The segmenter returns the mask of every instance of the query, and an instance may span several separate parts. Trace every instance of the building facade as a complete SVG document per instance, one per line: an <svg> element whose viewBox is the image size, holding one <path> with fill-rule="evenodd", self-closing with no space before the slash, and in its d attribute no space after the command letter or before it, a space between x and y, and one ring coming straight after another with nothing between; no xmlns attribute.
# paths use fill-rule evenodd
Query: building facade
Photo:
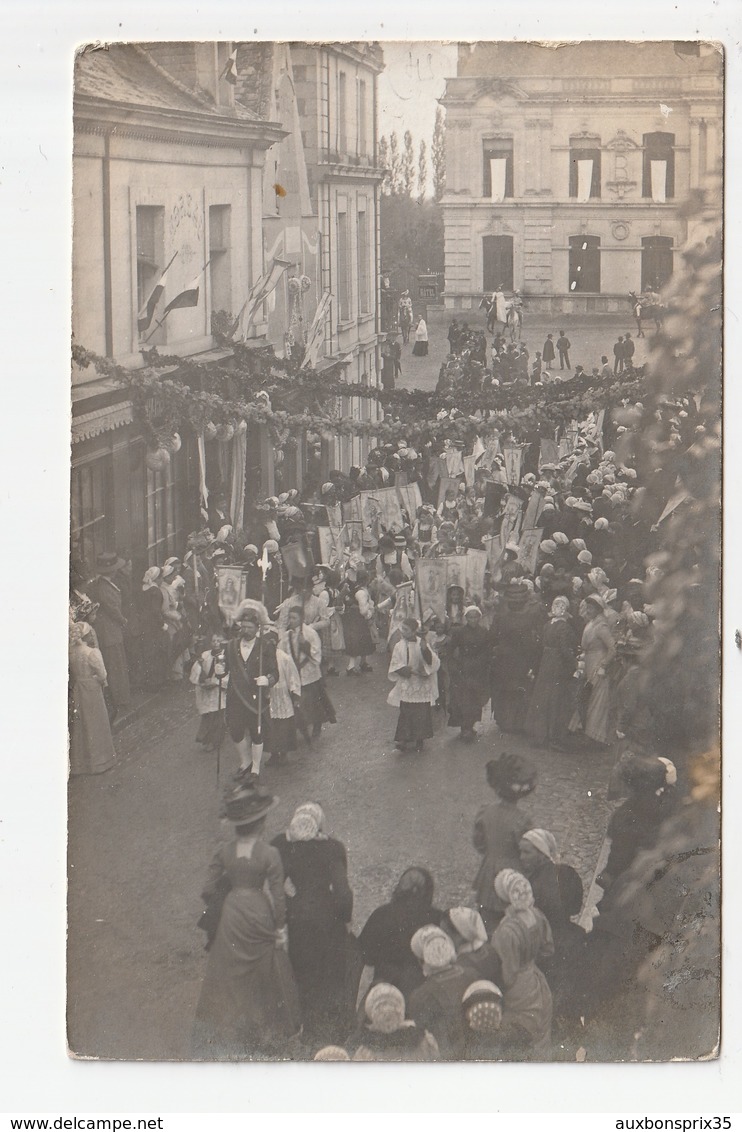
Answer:
<svg viewBox="0 0 742 1132"><path fill-rule="evenodd" d="M310 196L316 213L319 236L321 289L334 295L330 316L325 325L324 358L344 361L347 382L376 386L379 381L379 307L380 186L385 172L378 166L377 79L383 67L382 49L376 42L311 45L291 44L293 80L299 106ZM371 444L365 438L323 437L323 464L343 469L364 463ZM359 420L375 420L379 411L376 400L349 396L339 408L341 414Z"/></svg>
<svg viewBox="0 0 742 1132"><path fill-rule="evenodd" d="M682 205L721 165L723 120L722 55L711 45L699 44L591 42L552 49L524 43L462 45L455 78L448 79L442 103L446 108L445 293L446 307L471 309L486 291L521 289L529 309L569 313L625 310L628 292L661 288L672 272L675 258L689 236Z"/></svg>
<svg viewBox="0 0 742 1132"><path fill-rule="evenodd" d="M210 363L225 358L212 336L212 314L240 306L263 267L262 196L265 153L285 132L235 103L233 87L222 78L230 44L182 44L118 45L79 54L75 67L73 181L73 333L76 344L131 369L143 366L142 349L156 345L161 353ZM97 553L115 546L133 560L136 571L183 550L187 533L199 524L199 473L196 438L184 435L166 470L149 468L146 445L122 387L89 368L72 367L72 554L93 566ZM237 441L215 439L207 443L206 464L209 487L233 496L236 520L241 521L238 461L246 462ZM162 298L150 326L140 334L139 315L169 262ZM196 281L199 289L197 305L173 310L162 322L165 304ZM265 438L254 434L246 439L255 464L261 467Z"/></svg>

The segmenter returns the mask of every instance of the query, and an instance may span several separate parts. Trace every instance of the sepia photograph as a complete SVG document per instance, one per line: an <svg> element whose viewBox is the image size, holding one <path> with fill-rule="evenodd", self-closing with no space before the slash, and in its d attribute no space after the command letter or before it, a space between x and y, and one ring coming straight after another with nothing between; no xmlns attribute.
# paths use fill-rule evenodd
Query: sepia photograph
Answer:
<svg viewBox="0 0 742 1132"><path fill-rule="evenodd" d="M720 866L722 332L725 46L711 38L552 40L179 40L176 20L165 39L81 43L69 64L73 86L67 966L67 1042L70 1059L132 1062L631 1063L716 1060L722 1052Z"/></svg>

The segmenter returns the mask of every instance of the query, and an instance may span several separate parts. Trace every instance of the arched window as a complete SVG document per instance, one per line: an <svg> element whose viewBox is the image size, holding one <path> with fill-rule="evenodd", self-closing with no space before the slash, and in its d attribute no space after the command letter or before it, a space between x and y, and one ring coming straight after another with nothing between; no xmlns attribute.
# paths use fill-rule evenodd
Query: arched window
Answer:
<svg viewBox="0 0 742 1132"><path fill-rule="evenodd" d="M600 238L596 236L581 235L569 236L569 293L600 293Z"/></svg>
<svg viewBox="0 0 742 1132"><path fill-rule="evenodd" d="M501 286L506 290L513 290L513 240L512 236L488 235L483 237L483 291L488 292L493 292Z"/></svg>
<svg viewBox="0 0 742 1132"><path fill-rule="evenodd" d="M675 134L663 132L654 132L643 135L644 154L643 169L642 196L658 202L663 202L674 197L674 156Z"/></svg>
<svg viewBox="0 0 742 1132"><path fill-rule="evenodd" d="M666 284L673 272L673 241L672 237L653 236L642 238L641 283L642 291L650 290L658 291Z"/></svg>

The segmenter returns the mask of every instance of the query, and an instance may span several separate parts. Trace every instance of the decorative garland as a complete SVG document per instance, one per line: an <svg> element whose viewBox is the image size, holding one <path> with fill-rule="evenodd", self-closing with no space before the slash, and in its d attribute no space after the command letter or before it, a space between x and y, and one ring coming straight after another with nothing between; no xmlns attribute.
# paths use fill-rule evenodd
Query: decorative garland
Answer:
<svg viewBox="0 0 742 1132"><path fill-rule="evenodd" d="M325 437L353 436L377 439L381 443L394 443L403 438L415 446L451 439L467 442L495 431L510 431L519 437L535 430L553 430L627 399L634 401L644 396L644 380L634 372L627 381L617 379L609 385L585 385L575 379L538 389L528 386L508 386L479 391L463 388L454 392L398 391L388 395L378 388L339 381L340 363L320 373L311 369L299 370L296 363L275 357L271 346L253 350L236 343L230 365L205 364L175 356L162 356L154 350L144 352L145 368L132 371L73 343L72 360L83 369L93 364L99 374L112 378L125 388L132 402L136 419L152 451L174 450L173 439L185 425L197 435L227 440L250 424L267 426L276 448L309 431ZM364 397L379 402L386 414L382 420L366 421L342 413L342 398Z"/></svg>

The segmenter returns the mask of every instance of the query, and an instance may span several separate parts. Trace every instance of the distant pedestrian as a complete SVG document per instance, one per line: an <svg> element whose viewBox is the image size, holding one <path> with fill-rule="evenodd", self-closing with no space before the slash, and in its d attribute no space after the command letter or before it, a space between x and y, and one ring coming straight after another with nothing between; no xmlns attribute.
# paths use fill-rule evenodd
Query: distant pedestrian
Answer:
<svg viewBox="0 0 742 1132"><path fill-rule="evenodd" d="M419 357L428 355L428 334L426 322L423 318L420 318L417 324L415 334L415 344L412 351L413 355Z"/></svg>
<svg viewBox="0 0 742 1132"><path fill-rule="evenodd" d="M544 344L542 354L544 365L550 368L555 358L555 349L552 334L548 334Z"/></svg>
<svg viewBox="0 0 742 1132"><path fill-rule="evenodd" d="M78 622L70 625L70 653L69 657L71 697L70 742L70 775L105 773L114 765L115 757L109 719L103 694L107 678L105 665L100 650L94 646L94 635L88 622Z"/></svg>
<svg viewBox="0 0 742 1132"><path fill-rule="evenodd" d="M624 363L623 368L627 370L633 368L633 358L635 351L635 344L630 333L625 334L624 347Z"/></svg>
<svg viewBox="0 0 742 1132"><path fill-rule="evenodd" d="M601 366L600 375L602 379L607 380L613 375L608 360L607 356L603 355L601 358Z"/></svg>
<svg viewBox="0 0 742 1132"><path fill-rule="evenodd" d="M128 664L124 643L124 629L127 622L122 610L122 591L112 578L126 565L115 552L105 552L98 555L96 563L98 573L87 589L88 596L100 606L96 616L96 635L107 673L111 704L112 719L129 705L131 697Z"/></svg>
<svg viewBox="0 0 742 1132"><path fill-rule="evenodd" d="M569 340L566 336L564 330L560 330L560 336L557 341L556 346L559 354L560 366L561 369L570 369L569 351L571 344Z"/></svg>
<svg viewBox="0 0 742 1132"><path fill-rule="evenodd" d="M619 336L617 341L614 345L613 349L614 357L614 366L613 371L614 375L619 373L623 370L624 362L624 353L623 336Z"/></svg>

